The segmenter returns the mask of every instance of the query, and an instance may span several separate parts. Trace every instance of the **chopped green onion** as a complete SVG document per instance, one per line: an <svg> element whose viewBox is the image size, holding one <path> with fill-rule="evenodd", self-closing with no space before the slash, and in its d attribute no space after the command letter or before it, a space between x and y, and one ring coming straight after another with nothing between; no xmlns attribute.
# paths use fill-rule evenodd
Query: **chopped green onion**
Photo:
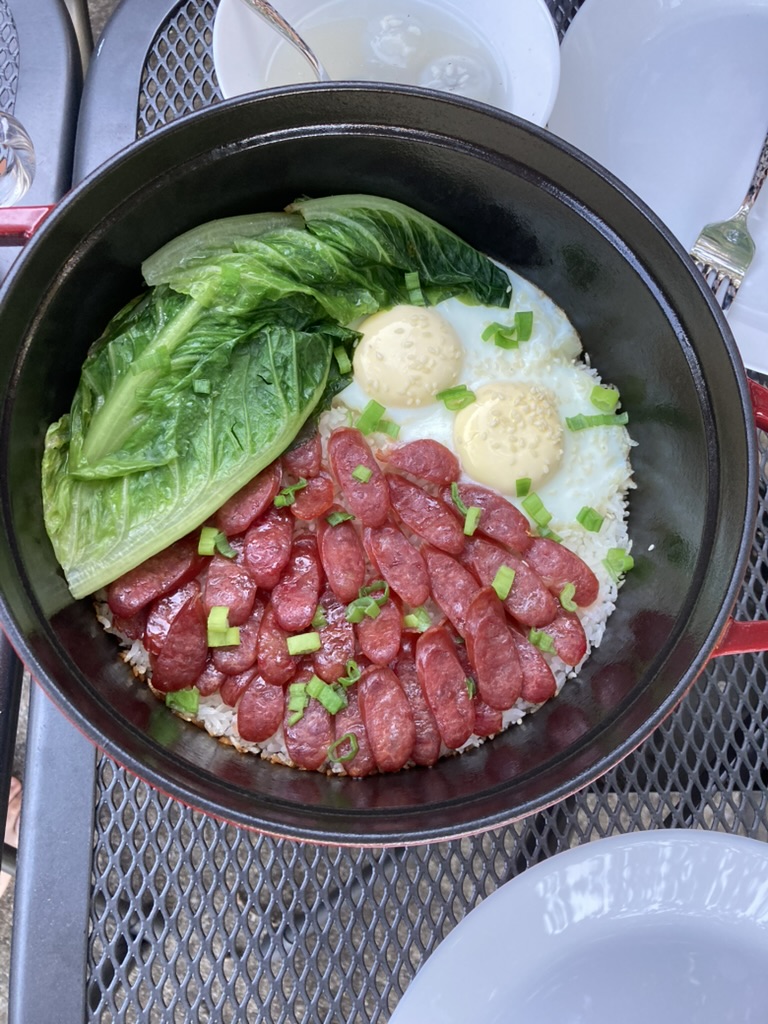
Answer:
<svg viewBox="0 0 768 1024"><path fill-rule="evenodd" d="M462 384L441 391L435 394L436 399L443 402L449 411L459 411L464 408L473 403L476 399L475 393L468 389L466 385Z"/></svg>
<svg viewBox="0 0 768 1024"><path fill-rule="evenodd" d="M374 598L377 604L381 607L385 604L389 597L390 589L388 584L383 580L374 580L372 583L363 587L359 591L359 598L366 598L375 594L380 594L380 596Z"/></svg>
<svg viewBox="0 0 768 1024"><path fill-rule="evenodd" d="M229 606L213 606L209 612L207 620L207 630L215 632L225 632L229 627L228 617L229 611Z"/></svg>
<svg viewBox="0 0 768 1024"><path fill-rule="evenodd" d="M566 424L568 429L574 432L587 428L605 426L622 426L628 423L628 413L621 413L619 414L605 414L589 415L579 414L573 417L566 417Z"/></svg>
<svg viewBox="0 0 768 1024"><path fill-rule="evenodd" d="M544 652L551 653L555 653L555 647L553 639L550 635L543 631L531 628L528 636L529 642Z"/></svg>
<svg viewBox="0 0 768 1024"><path fill-rule="evenodd" d="M576 519L585 529L591 532L599 532L604 521L604 517L591 507L584 505L577 514Z"/></svg>
<svg viewBox="0 0 768 1024"><path fill-rule="evenodd" d="M613 413L619 401L620 395L616 389L599 385L595 385L592 389L590 396L590 400L593 406L603 413Z"/></svg>
<svg viewBox="0 0 768 1024"><path fill-rule="evenodd" d="M532 520L540 527L546 527L552 518L552 514L548 511L539 497L534 491L525 497L522 501L523 508Z"/></svg>
<svg viewBox="0 0 768 1024"><path fill-rule="evenodd" d="M372 470L364 465L360 464L352 471L351 475L355 480L361 483L367 483L370 479L372 475Z"/></svg>
<svg viewBox="0 0 768 1024"><path fill-rule="evenodd" d="M215 550L224 557L231 559L237 558L237 551L230 545L226 536L223 532L218 531L214 543Z"/></svg>
<svg viewBox="0 0 768 1024"><path fill-rule="evenodd" d="M529 310L527 311L519 311L515 313L515 329L518 335L518 341L527 341L531 339L533 328L533 312Z"/></svg>
<svg viewBox="0 0 768 1024"><path fill-rule="evenodd" d="M414 271L405 273L405 287L408 292L410 301L413 305L425 306L426 302L421 287L419 275L417 271Z"/></svg>
<svg viewBox="0 0 768 1024"><path fill-rule="evenodd" d="M360 623L366 615L371 618L376 618L380 613L380 606L374 598L367 596L353 600L347 607L346 621L355 624Z"/></svg>
<svg viewBox="0 0 768 1024"><path fill-rule="evenodd" d="M346 674L338 678L337 682L341 684L346 689L353 685L360 679L362 673L358 663L353 659L349 659L346 664L345 669Z"/></svg>
<svg viewBox="0 0 768 1024"><path fill-rule="evenodd" d="M350 513L342 511L335 511L326 516L326 521L332 526L338 525L343 522L356 518Z"/></svg>
<svg viewBox="0 0 768 1024"><path fill-rule="evenodd" d="M634 559L622 548L610 548L603 563L614 581L618 583L623 575L634 567Z"/></svg>
<svg viewBox="0 0 768 1024"><path fill-rule="evenodd" d="M327 754L328 760L334 763L343 763L352 761L357 754L359 749L358 739L353 732L346 733L329 746ZM338 751L345 743L349 743L349 750L339 756Z"/></svg>
<svg viewBox="0 0 768 1024"><path fill-rule="evenodd" d="M202 527L198 543L198 554L203 555L213 555L215 550L215 543L217 535L220 531L215 527L204 526Z"/></svg>
<svg viewBox="0 0 768 1024"><path fill-rule="evenodd" d="M287 709L291 714L288 720L288 725L292 726L298 723L303 716L304 712L309 700L306 683L290 683L288 691L288 696Z"/></svg>
<svg viewBox="0 0 768 1024"><path fill-rule="evenodd" d="M319 604L311 621L311 625L315 630L325 628L328 624L322 607Z"/></svg>
<svg viewBox="0 0 768 1024"><path fill-rule="evenodd" d="M341 346L334 347L334 354L339 368L339 372L343 375L350 373L352 369L352 365L346 350Z"/></svg>
<svg viewBox="0 0 768 1024"><path fill-rule="evenodd" d="M321 645L321 638L318 632L315 631L306 633L289 636L286 641L289 655L301 655L311 653L320 649Z"/></svg>
<svg viewBox="0 0 768 1024"><path fill-rule="evenodd" d="M210 380L204 379L197 379L193 381L193 392L197 394L207 395L211 393L211 385Z"/></svg>
<svg viewBox="0 0 768 1024"><path fill-rule="evenodd" d="M501 565L497 571L491 584L500 600L504 600L509 596L515 577L515 570L506 565Z"/></svg>
<svg viewBox="0 0 768 1024"><path fill-rule="evenodd" d="M526 496L529 494L532 482L532 478L518 478L515 484L516 492L516 496L521 498Z"/></svg>
<svg viewBox="0 0 768 1024"><path fill-rule="evenodd" d="M566 610L572 612L576 610L577 606L573 599L575 594L576 589L574 584L569 582L563 588L559 596L559 600L562 607Z"/></svg>
<svg viewBox="0 0 768 1024"><path fill-rule="evenodd" d="M371 433L377 428L379 423L386 411L385 407L375 400L370 400L359 417L355 425L360 432L366 435Z"/></svg>
<svg viewBox="0 0 768 1024"><path fill-rule="evenodd" d="M479 523L482 513L482 509L477 506L470 506L467 511L465 518L463 530L464 535L469 536L473 536Z"/></svg>
<svg viewBox="0 0 768 1024"><path fill-rule="evenodd" d="M452 499L457 509L462 516L467 516L468 508L463 501L458 488L458 485L455 481L451 483L450 491Z"/></svg>
<svg viewBox="0 0 768 1024"><path fill-rule="evenodd" d="M386 434L393 439L397 439L400 432L400 425L391 420L381 420L378 425L377 429L378 431Z"/></svg>
<svg viewBox="0 0 768 1024"><path fill-rule="evenodd" d="M192 687L175 691L167 692L165 696L165 702L166 706L173 710L186 714L194 715L197 714L199 707L199 691L196 687Z"/></svg>
<svg viewBox="0 0 768 1024"><path fill-rule="evenodd" d="M429 614L423 606L419 606L404 616L403 623L406 628L411 629L415 629L422 633L432 626L431 619Z"/></svg>
<svg viewBox="0 0 768 1024"><path fill-rule="evenodd" d="M550 539L555 542L560 543L562 542L562 537L547 527L543 526L538 528L538 535Z"/></svg>
<svg viewBox="0 0 768 1024"><path fill-rule="evenodd" d="M465 677L465 684L469 698L473 700L476 695L477 689L475 680L471 677Z"/></svg>
<svg viewBox="0 0 768 1024"><path fill-rule="evenodd" d="M311 697L317 700L330 714L334 715L347 706L347 700L345 695L334 689L316 675L313 675L306 685L306 693Z"/></svg>
<svg viewBox="0 0 768 1024"><path fill-rule="evenodd" d="M207 640L208 647L220 647L239 646L240 642L240 631L239 627L229 627L225 630L221 631L208 631Z"/></svg>
<svg viewBox="0 0 768 1024"><path fill-rule="evenodd" d="M531 340L533 325L533 311L517 311L514 315L514 324L506 325L496 322L489 324L482 333L481 337L483 341L492 341L498 347L509 350L517 348L520 342Z"/></svg>
<svg viewBox="0 0 768 1024"><path fill-rule="evenodd" d="M305 478L301 478L294 484L283 488L275 497L273 503L275 507L287 507L294 504L296 499L295 497L296 491L300 490L306 487L308 482Z"/></svg>

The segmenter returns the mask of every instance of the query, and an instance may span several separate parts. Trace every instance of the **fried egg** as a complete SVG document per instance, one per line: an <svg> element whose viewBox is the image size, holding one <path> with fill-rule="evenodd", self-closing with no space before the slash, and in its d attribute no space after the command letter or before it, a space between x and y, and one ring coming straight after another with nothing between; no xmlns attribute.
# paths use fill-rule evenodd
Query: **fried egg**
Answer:
<svg viewBox="0 0 768 1024"><path fill-rule="evenodd" d="M338 402L358 413L373 399L386 408L385 418L398 425L398 443L432 437L458 456L464 479L497 489L525 512L518 490L526 480L552 517L549 528L559 533L583 532L575 518L586 505L602 515L615 514L615 498L628 487L630 438L624 426L596 426L578 430L569 429L568 418L599 413L591 399L594 387L602 383L597 373L581 357L582 347L577 334L561 309L533 285L508 270L513 297L509 309L469 305L454 297L432 307L400 306L375 314L356 326L362 334L353 358L353 381L338 397ZM532 312L531 337L511 348L496 346L491 325L513 328L516 312ZM452 408L435 396L462 385L471 394L463 408ZM376 434L376 444L389 440Z"/></svg>

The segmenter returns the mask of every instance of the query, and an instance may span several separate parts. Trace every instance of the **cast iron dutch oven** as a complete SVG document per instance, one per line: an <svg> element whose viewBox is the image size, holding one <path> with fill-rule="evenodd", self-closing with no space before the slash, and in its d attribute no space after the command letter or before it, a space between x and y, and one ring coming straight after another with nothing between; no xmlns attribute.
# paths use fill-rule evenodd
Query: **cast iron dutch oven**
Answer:
<svg viewBox="0 0 768 1024"><path fill-rule="evenodd" d="M301 839L358 844L423 842L496 826L544 807L596 778L634 748L680 700L713 653L768 646L762 627L729 622L753 537L758 465L750 388L728 327L692 265L670 234L629 191L586 158L540 129L486 107L406 88L332 85L292 88L225 103L159 131L121 153L68 196L38 230L4 285L0 310L0 374L3 381L0 568L3 627L33 676L81 731L130 770L189 805L248 827ZM299 772L239 754L168 713L118 660L114 643L99 628L89 601L71 601L42 526L39 469L45 426L68 409L86 350L112 315L140 289L140 261L177 234L208 219L258 210L277 210L295 197L351 192L377 193L412 205L535 282L568 313L601 375L619 387L636 446L630 525L636 567L627 580L601 645L575 680L542 711L481 748L433 766L358 781Z"/></svg>

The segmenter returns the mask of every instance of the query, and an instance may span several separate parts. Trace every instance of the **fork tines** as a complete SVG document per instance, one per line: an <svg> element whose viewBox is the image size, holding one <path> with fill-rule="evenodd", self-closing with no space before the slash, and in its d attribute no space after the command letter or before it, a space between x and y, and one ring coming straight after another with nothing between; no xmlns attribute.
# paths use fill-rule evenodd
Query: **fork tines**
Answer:
<svg viewBox="0 0 768 1024"><path fill-rule="evenodd" d="M692 249L691 253L699 270L703 275L721 308L726 311L732 303L743 280L743 275L739 276L696 257L695 253Z"/></svg>

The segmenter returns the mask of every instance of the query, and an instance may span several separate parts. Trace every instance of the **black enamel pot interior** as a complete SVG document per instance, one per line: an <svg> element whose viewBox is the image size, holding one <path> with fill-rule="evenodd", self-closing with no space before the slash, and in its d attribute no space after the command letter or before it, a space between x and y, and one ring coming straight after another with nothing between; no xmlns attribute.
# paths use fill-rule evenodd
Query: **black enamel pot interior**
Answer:
<svg viewBox="0 0 768 1024"><path fill-rule="evenodd" d="M0 567L4 626L31 672L74 723L119 762L157 787L208 813L271 833L319 841L368 844L422 842L499 825L546 806L598 776L634 748L680 700L715 647L736 597L753 532L757 463L745 375L726 325L677 243L630 192L546 132L490 109L407 89L371 86L304 87L226 103L154 133L117 157L66 198L35 237L4 286L0 316L2 380L5 386L1 443L2 529ZM139 263L165 241L205 219L280 207L297 196L365 191L391 197L420 209L541 286L569 315L601 375L619 387L636 443L630 526L636 560L600 647L562 694L537 714L481 748L427 768L359 781L304 773L242 755L173 717L119 662L113 642L101 632L88 601L71 602L43 530L38 471L45 426L68 408L86 350L112 314L140 288Z"/></svg>

